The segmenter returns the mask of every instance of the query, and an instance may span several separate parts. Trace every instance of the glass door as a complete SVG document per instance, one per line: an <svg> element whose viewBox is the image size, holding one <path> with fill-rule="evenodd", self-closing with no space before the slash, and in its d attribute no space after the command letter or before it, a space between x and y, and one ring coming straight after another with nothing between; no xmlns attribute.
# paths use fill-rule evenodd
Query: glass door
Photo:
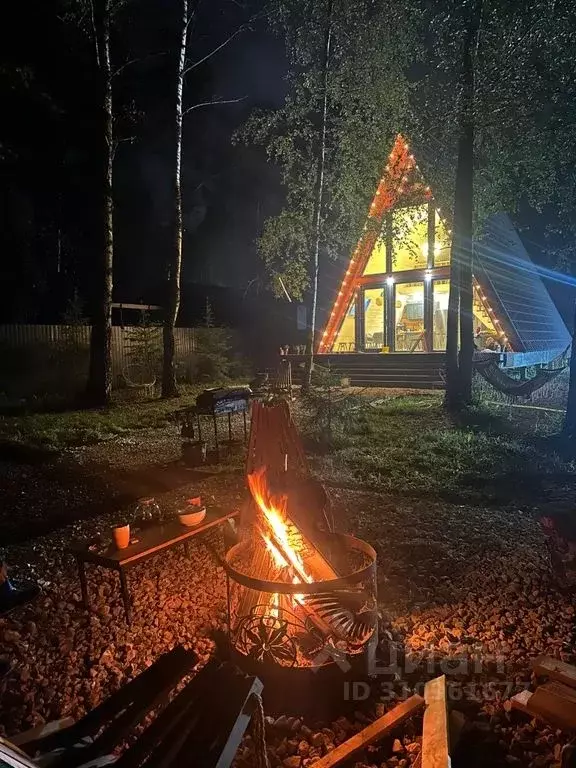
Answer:
<svg viewBox="0 0 576 768"><path fill-rule="evenodd" d="M424 291L424 282L412 282L410 283L397 283L394 287L395 327L395 351L400 352L425 351Z"/></svg>
<svg viewBox="0 0 576 768"><path fill-rule="evenodd" d="M449 280L434 280L432 284L433 286L433 351L445 351L446 347L449 292Z"/></svg>
<svg viewBox="0 0 576 768"><path fill-rule="evenodd" d="M376 351L380 352L385 343L385 289L383 287L364 289L364 333L363 341L365 351Z"/></svg>

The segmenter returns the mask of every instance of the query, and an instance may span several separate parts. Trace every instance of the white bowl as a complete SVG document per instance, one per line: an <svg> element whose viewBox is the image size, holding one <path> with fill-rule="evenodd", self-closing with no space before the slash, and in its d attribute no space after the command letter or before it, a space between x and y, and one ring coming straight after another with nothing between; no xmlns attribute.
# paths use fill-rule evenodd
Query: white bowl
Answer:
<svg viewBox="0 0 576 768"><path fill-rule="evenodd" d="M192 508L189 510L184 510L178 513L178 516L181 524L187 527L191 527L197 525L203 521L206 515L206 507L200 508Z"/></svg>

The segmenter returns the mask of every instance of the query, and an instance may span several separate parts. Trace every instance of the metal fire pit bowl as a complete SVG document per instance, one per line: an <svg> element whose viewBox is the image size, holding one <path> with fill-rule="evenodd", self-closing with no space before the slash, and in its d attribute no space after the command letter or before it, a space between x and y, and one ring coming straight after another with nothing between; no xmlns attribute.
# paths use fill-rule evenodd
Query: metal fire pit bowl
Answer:
<svg viewBox="0 0 576 768"><path fill-rule="evenodd" d="M377 641L376 552L369 544L350 535L329 533L323 541L322 554L335 568L339 578L308 583L291 583L256 577L248 572L254 547L263 545L256 535L240 542L228 551L225 561L228 590L228 615L230 644L239 662L253 669L259 666L318 670L322 667L336 665L343 670L350 667L350 657L364 656L368 646Z"/></svg>

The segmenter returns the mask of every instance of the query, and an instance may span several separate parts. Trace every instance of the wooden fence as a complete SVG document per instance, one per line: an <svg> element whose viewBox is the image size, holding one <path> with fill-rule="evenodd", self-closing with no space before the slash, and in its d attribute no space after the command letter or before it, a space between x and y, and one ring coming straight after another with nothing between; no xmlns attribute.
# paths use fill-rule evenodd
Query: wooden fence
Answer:
<svg viewBox="0 0 576 768"><path fill-rule="evenodd" d="M55 368L62 368L66 366L72 355L65 356L66 351L74 350L75 369L74 376L81 377L87 373L87 366L91 327L87 325L70 326L66 325L35 325L14 324L0 326L0 391L2 387L2 379L12 376L21 377L27 368L39 379L43 379L43 371L46 367ZM153 356L160 360L162 339L162 328L152 326L143 331L143 326L113 326L112 331L112 359L113 379L115 384L129 366L137 346L142 347L142 333L146 334L146 343L153 351ZM195 328L176 328L175 333L177 363L186 364L196 350L197 332Z"/></svg>

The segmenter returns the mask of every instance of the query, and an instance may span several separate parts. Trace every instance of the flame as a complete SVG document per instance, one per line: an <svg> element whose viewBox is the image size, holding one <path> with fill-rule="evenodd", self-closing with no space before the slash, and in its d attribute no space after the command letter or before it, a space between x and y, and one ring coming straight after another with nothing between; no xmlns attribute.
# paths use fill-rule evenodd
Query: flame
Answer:
<svg viewBox="0 0 576 768"><path fill-rule="evenodd" d="M270 613L273 617L277 619L279 618L279 614L280 602L278 593L273 593L270 604Z"/></svg>
<svg viewBox="0 0 576 768"><path fill-rule="evenodd" d="M271 554L276 566L280 568L287 568L289 564L280 551L266 534L261 534L266 544L268 549Z"/></svg>
<svg viewBox="0 0 576 768"><path fill-rule="evenodd" d="M264 520L270 529L277 544L273 543L271 537L262 532L262 536L278 567L285 567L292 566L297 575L293 583L312 582L312 578L307 572L301 557L293 545L285 519L285 514L287 499L285 495L276 500L270 494L266 480L266 469L262 468L248 475L248 483L252 496L262 513Z"/></svg>

